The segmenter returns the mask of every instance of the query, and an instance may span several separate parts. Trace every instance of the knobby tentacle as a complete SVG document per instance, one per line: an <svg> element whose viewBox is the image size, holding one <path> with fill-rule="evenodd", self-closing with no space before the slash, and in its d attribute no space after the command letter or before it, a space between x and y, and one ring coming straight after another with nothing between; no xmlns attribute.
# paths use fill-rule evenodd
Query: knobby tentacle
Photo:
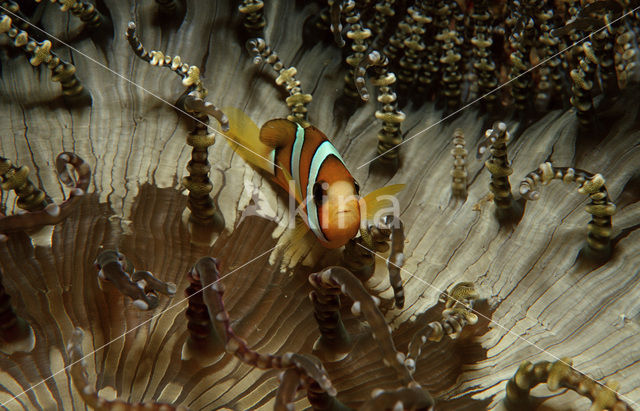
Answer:
<svg viewBox="0 0 640 411"><path fill-rule="evenodd" d="M507 151L506 144L511 138L506 125L504 122L497 122L493 124L493 128L487 130L485 134L486 140L479 146L478 153L481 154L486 150L486 146L490 146L491 157L484 164L491 175L490 190L494 195L494 202L496 206L496 216L500 222L504 224L517 223L522 217L524 210L520 203L515 201L511 192L511 186L509 181L509 177L513 172L512 168L507 156Z"/></svg>
<svg viewBox="0 0 640 411"><path fill-rule="evenodd" d="M354 301L350 311L357 316L362 314L371 327L372 335L382 350L383 362L388 366L393 368L405 384L414 381L404 364L405 356L396 350L390 331L381 312L378 307L379 299L370 295L359 280L345 268L334 266L309 276L309 280L316 290L323 288L338 291Z"/></svg>
<svg viewBox="0 0 640 411"><path fill-rule="evenodd" d="M52 81L56 81L61 84L63 97L69 104L91 104L91 98L84 89L83 85L75 75L76 69L74 65L59 58L55 53L51 51L52 44L48 39L41 42L31 39L26 31L20 29L14 25L11 18L4 13L0 13L0 34L6 34L14 47L23 49L30 57L29 61L35 68L44 62L52 72Z"/></svg>
<svg viewBox="0 0 640 411"><path fill-rule="evenodd" d="M286 68L278 56L267 44L263 38L254 38L247 41L246 46L248 50L254 57L254 63L259 64L264 61L268 64L279 74L275 80L276 84L280 86L284 84L289 94L285 101L291 112L287 119L297 122L304 127L311 125L307 120L307 110L306 106L312 101L312 96L302 92L301 83L294 77L297 73L297 69L293 66Z"/></svg>
<svg viewBox="0 0 640 411"><path fill-rule="evenodd" d="M261 369L283 369L294 368L306 377L315 380L325 392L332 396L336 396L336 391L328 377L320 361L313 357L301 354L288 352L283 355L265 354L258 353L250 348L245 340L237 335L231 326L229 316L224 306L223 299L224 287L220 281L220 277L217 260L210 257L203 257L196 262L194 269L201 280L203 291L203 299L209 311L209 315L224 331L225 349L245 363Z"/></svg>
<svg viewBox="0 0 640 411"><path fill-rule="evenodd" d="M62 152L56 159L56 165L58 176L65 185L73 186L73 179L66 168L67 164L73 166L77 175L75 184L70 191L69 198L59 205L54 203L44 204L40 199L45 194L37 194L35 190L30 189L26 177L29 168L24 167L14 168L8 159L0 158L0 172L3 189L10 188L15 190L20 198L21 192L25 192L24 199L18 205L23 204L27 209L34 210L25 213L0 217L0 240L7 240L6 234L10 233L35 229L47 225L54 225L60 222L70 215L87 190L89 185L91 171L89 165L76 154L68 152Z"/></svg>
<svg viewBox="0 0 640 411"><path fill-rule="evenodd" d="M462 282L455 285L448 294L441 320L432 322L417 332L413 337L409 345L407 357L405 364L409 370L413 373L416 367L416 363L421 353L423 346L429 341L439 342L445 334L452 339L455 339L459 337L464 327L468 325L473 325L477 323L478 317L472 312L474 303L479 297L472 283Z"/></svg>
<svg viewBox="0 0 640 411"><path fill-rule="evenodd" d="M572 362L570 358L564 358L553 363L543 361L533 364L527 360L523 362L516 373L507 383L504 404L508 410L515 410L532 409L532 399L529 391L539 384L546 384L550 391L554 392L562 388L569 389L587 398L592 402L591 411L614 410L618 411L633 410L630 406L618 398L616 391L618 387L617 383L611 382L604 385L572 368Z"/></svg>
<svg viewBox="0 0 640 411"><path fill-rule="evenodd" d="M188 307L185 313L188 321L187 327L189 334L183 348L182 359L189 359L197 354L201 363L204 360L214 361L224 354L225 340L225 331L214 322L210 316L206 305L203 299L202 286L202 281L198 271L194 267L188 272L187 277L190 284L185 290L185 295L188 299Z"/></svg>
<svg viewBox="0 0 640 411"><path fill-rule="evenodd" d="M100 13L93 4L87 2L75 0L50 0L51 3L58 3L60 6L60 11L65 12L69 12L73 15L79 18L92 30L96 30L105 24L108 20L105 16ZM36 0L36 2L40 2L43 0Z"/></svg>
<svg viewBox="0 0 640 411"><path fill-rule="evenodd" d="M454 131L453 142L454 147L451 151L453 158L453 168L451 172L452 178L452 196L464 200L467 198L467 178L468 174L466 168L466 159L468 152L465 148L464 132L459 128Z"/></svg>
<svg viewBox="0 0 640 411"><path fill-rule="evenodd" d="M170 296L174 296L176 289L175 284L163 282L147 271L137 271L133 272L133 268L131 264L123 254L115 250L103 250L97 257L94 263L98 271L98 277L99 281L105 281L112 284L124 295L133 299L133 305L137 308L143 310L148 310L157 307L158 303L158 292ZM102 289L102 282L99 283Z"/></svg>
<svg viewBox="0 0 640 411"><path fill-rule="evenodd" d="M539 182L545 185L555 179L559 179L566 183L574 182L579 184L578 192L589 196L591 202L586 206L586 210L592 217L588 225L587 243L588 249L584 250L589 254L598 259L608 259L612 252L611 238L612 230L612 217L616 212L616 206L610 200L605 184L605 180L601 174L594 174L583 170L566 167L554 167L549 161L540 165L538 169L528 174L520 184L520 192L524 199L534 201L539 198L539 193L536 189Z"/></svg>

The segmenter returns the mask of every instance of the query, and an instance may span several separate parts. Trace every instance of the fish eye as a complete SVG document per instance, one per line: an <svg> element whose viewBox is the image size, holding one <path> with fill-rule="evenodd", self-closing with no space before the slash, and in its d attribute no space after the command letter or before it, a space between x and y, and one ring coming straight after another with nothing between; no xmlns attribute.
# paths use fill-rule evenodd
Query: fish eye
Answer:
<svg viewBox="0 0 640 411"><path fill-rule="evenodd" d="M328 187L327 183L323 181L318 181L320 182L316 182L313 186L313 191L312 191L314 202L318 205L322 205L326 199L326 191Z"/></svg>
<svg viewBox="0 0 640 411"><path fill-rule="evenodd" d="M356 194L356 195L360 195L360 187L358 183L354 180L354 186Z"/></svg>

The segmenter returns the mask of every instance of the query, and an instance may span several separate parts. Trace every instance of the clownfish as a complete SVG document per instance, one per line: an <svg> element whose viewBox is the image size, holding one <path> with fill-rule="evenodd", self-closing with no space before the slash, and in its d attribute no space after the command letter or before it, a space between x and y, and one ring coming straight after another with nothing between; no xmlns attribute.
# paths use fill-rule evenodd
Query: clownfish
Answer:
<svg viewBox="0 0 640 411"><path fill-rule="evenodd" d="M344 245L357 234L366 221L371 221L378 211L392 204L389 198L403 189L405 184L389 185L360 198L359 187L338 151L324 133L312 126L304 127L297 123L286 119L275 119L267 121L260 129L243 111L232 107L222 109L229 119L230 130L224 132L231 147L247 162L271 175L275 182L294 196L299 206L298 211L304 222L323 246L327 248L337 248Z"/></svg>

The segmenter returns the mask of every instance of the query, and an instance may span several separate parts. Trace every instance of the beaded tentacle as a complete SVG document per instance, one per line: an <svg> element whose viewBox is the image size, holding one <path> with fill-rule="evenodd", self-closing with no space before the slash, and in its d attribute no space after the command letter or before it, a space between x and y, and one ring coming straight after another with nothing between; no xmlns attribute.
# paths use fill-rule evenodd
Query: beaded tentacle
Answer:
<svg viewBox="0 0 640 411"><path fill-rule="evenodd" d="M342 0L328 0L330 15L330 30L333 34L335 43L340 47L344 47L345 43L344 39L342 37L342 32L341 15L343 11L344 1Z"/></svg>
<svg viewBox="0 0 640 411"><path fill-rule="evenodd" d="M593 101L594 87L597 87L596 73L598 61L592 47L591 42L586 41L581 44L584 56L578 56L578 66L570 71L572 97L570 98L571 104L577 109L576 114L581 125L585 130L591 128L595 117L595 111Z"/></svg>
<svg viewBox="0 0 640 411"><path fill-rule="evenodd" d="M11 40L14 47L22 48L28 54L30 64L36 67L43 63L51 70L52 76L52 81L56 81L61 84L63 97L70 103L91 103L91 100L87 93L83 93L84 89L82 84L75 74L76 69L74 65L59 58L55 53L51 51L52 44L48 39L41 42L31 39L26 31L18 29L13 23L11 18L4 13L0 13L0 34L5 33Z"/></svg>
<svg viewBox="0 0 640 411"><path fill-rule="evenodd" d="M425 54L426 46L423 39L427 30L427 26L432 23L432 17L426 13L426 6L424 0L417 4L408 8L404 24L408 26L406 36L403 41L403 53L398 62L398 69L399 90L403 93L407 92L414 83L419 75L421 66L420 63Z"/></svg>
<svg viewBox="0 0 640 411"><path fill-rule="evenodd" d="M73 333L72 337L67 346L67 352L69 356L69 360L70 374L75 387L84 402L92 409L98 411L136 411L140 410L155 411L186 411L189 409L184 406L175 406L170 404L153 402L137 403L130 403L119 399L111 400L106 400L98 395L95 388L91 385L86 368L85 356L82 349L83 332L80 328L76 328Z"/></svg>
<svg viewBox="0 0 640 411"><path fill-rule="evenodd" d="M490 157L484 164L491 175L490 190L494 197L493 199L496 206L496 216L501 222L508 223L519 221L524 211L519 203L514 200L511 190L509 178L513 171L507 156L507 151L506 144L510 139L510 134L507 130L506 124L502 122L495 122L492 129L488 129L485 133L486 141L479 146L479 154L486 150L486 145L490 145Z"/></svg>
<svg viewBox="0 0 640 411"><path fill-rule="evenodd" d="M232 354L242 361L252 366L262 369L282 369L295 368L300 374L317 382L322 389L331 396L335 396L336 392L321 363L314 357L290 352L283 355L265 354L258 353L250 348L245 340L238 336L231 327L229 315L225 308L223 301L224 287L220 280L217 260L210 257L203 257L197 261L193 269L201 280L201 284L203 291L203 299L208 309L210 318L224 331L225 350Z"/></svg>
<svg viewBox="0 0 640 411"><path fill-rule="evenodd" d="M416 333L409 344L407 356L405 364L411 373L415 372L416 363L422 351L423 346L429 341L439 342L446 335L453 339L458 338L465 326L477 324L478 319L477 315L473 313L473 305L478 300L479 296L473 283L466 282L462 282L453 286L446 298L445 307L442 313L442 319L438 321L434 321L428 324Z"/></svg>
<svg viewBox="0 0 640 411"><path fill-rule="evenodd" d="M126 34L127 41L136 56L153 66L157 66L161 67L165 66L182 78L182 84L186 87L188 92L196 90L199 93L199 97L204 98L207 96L207 91L202 83L200 75L200 69L196 66L190 66L182 61L181 56L172 57L161 51L155 50L147 51L142 44L136 33L136 24L132 21L128 23Z"/></svg>
<svg viewBox="0 0 640 411"><path fill-rule="evenodd" d="M511 6L516 18L516 25L509 39L510 45L513 51L510 55L511 66L509 74L511 88L511 92L516 110L520 113L524 113L527 109L531 100L532 84L531 73L523 74L530 68L530 56L532 45L532 38L535 34L535 21L523 6L519 0L513 0Z"/></svg>
<svg viewBox="0 0 640 411"><path fill-rule="evenodd" d="M365 27L361 19L360 13L354 0L346 0L343 9L345 16L345 22L348 23L346 36L350 40L352 53L346 57L346 62L350 68L345 76L345 84L344 93L348 96L355 99L359 97L357 90L354 87L356 74L355 72L358 65L365 56L365 54L369 47L368 40L372 35L371 30Z"/></svg>
<svg viewBox="0 0 640 411"><path fill-rule="evenodd" d="M202 282L197 269L192 268L187 275L189 285L185 290L185 295L188 299L188 307L185 313L188 321L187 326L189 334L185 342L183 352L183 358L187 359L197 354L200 360L204 359L213 361L224 353L224 331L213 322L209 315L207 307L203 299Z"/></svg>
<svg viewBox="0 0 640 411"><path fill-rule="evenodd" d="M180 56L171 57L160 51L147 52L137 36L135 23L130 22L127 29L126 36L130 45L136 56L154 66L166 66L182 78L182 83L187 89L176 104L194 118L192 129L187 136L186 143L192 147L192 156L187 166L188 176L183 177L182 184L189 192L187 206L190 211L189 217L191 237L191 241L196 244L211 244L213 233L221 231L224 227L224 219L210 194L214 188L208 176L210 169L210 165L208 161L208 148L215 143L215 133L209 133L209 116L215 117L223 131L229 130L229 124L227 116L213 104L205 100L207 91L202 82L199 68L182 62Z"/></svg>
<svg viewBox="0 0 640 411"><path fill-rule="evenodd" d="M11 187L19 187L27 196L28 200L25 205L34 207L33 211L29 211L25 213L6 216L0 216L0 242L7 239L5 234L10 233L35 229L48 225L57 224L69 216L88 189L91 173L89 165L76 154L68 152L63 152L56 157L56 167L59 179L67 186L72 186L69 197L59 205L54 203L47 203L43 208L37 209L41 204L38 199L40 195L31 196L36 192L25 188L25 183L21 176L17 181L15 177L25 173L26 167L16 168L16 175L11 175L12 166L9 160L0 157L0 173L3 183L3 189ZM75 182L67 170L67 164L73 166L77 176ZM4 183L10 183L7 187Z"/></svg>
<svg viewBox="0 0 640 411"><path fill-rule="evenodd" d="M349 297L353 302L350 310L355 316L363 315L371 328L372 334L382 351L383 361L385 365L393 368L405 385L414 380L404 364L405 356L396 350L389 327L378 307L379 299L370 295L359 280L350 272L346 268L334 266L309 276L309 280L316 290L323 288L334 290Z"/></svg>
<svg viewBox="0 0 640 411"><path fill-rule="evenodd" d="M297 73L297 69L293 66L286 68L275 52L268 46L263 38L255 38L249 40L246 45L248 50L254 57L254 62L258 64L264 61L271 66L278 75L275 81L279 86L284 84L290 95L285 101L291 112L287 119L298 123L305 127L311 125L307 120L307 106L312 100L312 96L302 92L301 83L294 77Z"/></svg>
<svg viewBox="0 0 640 411"><path fill-rule="evenodd" d="M361 98L366 101L370 98L366 86L365 77L367 69L373 67L376 76L371 81L378 89L378 100L382 107L375 112L375 117L382 122L382 128L378 133L377 154L381 156L379 160L384 163L391 163L395 170L398 166L398 157L399 151L396 147L402 142L402 133L400 127L406 116L397 106L397 96L394 89L396 79L395 74L388 70L389 59L378 51L374 50L363 57L356 68L355 86Z"/></svg>
<svg viewBox="0 0 640 411"><path fill-rule="evenodd" d="M241 4L237 7L242 16L243 24L247 33L250 38L257 37L264 37L264 28L266 25L266 20L264 16L264 2L261 0L242 0Z"/></svg>
<svg viewBox="0 0 640 411"><path fill-rule="evenodd" d="M560 51L558 47L560 43L559 39L551 34L552 31L555 27L555 21L553 8L545 11L541 11L535 16L540 25L540 34L537 39L538 51L540 55L540 59L547 62L540 69L540 76L537 85L534 103L539 112L544 112L549 108L558 105L562 90L562 80L563 74L561 70L561 61L560 57L555 55Z"/></svg>
<svg viewBox="0 0 640 411"><path fill-rule="evenodd" d="M461 50L463 42L462 32L458 31L458 23L452 28L448 27L442 28L435 38L439 42L441 53L438 61L443 65L443 70L441 74L441 84L445 98L447 112L452 112L460 105L461 97L461 93L462 75L460 71L462 57ZM443 12L447 19L452 18L455 22L461 22L464 16L457 2L452 0L446 2L445 11L447 12Z"/></svg>
<svg viewBox="0 0 640 411"><path fill-rule="evenodd" d="M574 182L580 185L578 189L579 193L588 195L591 201L586 207L586 211L590 213L592 217L588 225L587 243L589 251L597 258L608 258L611 254L612 217L616 211L616 205L610 201L603 176L599 174L593 174L583 170L566 167L554 167L549 161L540 165L538 169L528 174L520 184L520 193L526 200L535 200L539 199L539 193L536 189L538 183L546 184L555 179L559 179L566 183Z"/></svg>
<svg viewBox="0 0 640 411"><path fill-rule="evenodd" d="M174 296L176 289L175 284L163 282L155 277L149 271L139 271L133 272L133 268L131 264L123 254L115 250L104 250L99 253L94 263L95 266L98 271L98 279L100 287L103 288L103 282L113 284L122 294L131 298L135 307L141 310L149 310L158 306L158 292L170 296Z"/></svg>
<svg viewBox="0 0 640 411"><path fill-rule="evenodd" d="M491 16L488 9L488 0L481 0L474 4L471 19L473 22L474 34L470 41L472 45L473 60L472 65L475 74L477 78L477 93L479 97L486 95L485 102L482 107L488 112L492 112L496 108L495 103L497 97L494 93L488 94L495 89L497 85L496 66L492 53L493 38L490 32L490 22Z"/></svg>
<svg viewBox="0 0 640 411"><path fill-rule="evenodd" d="M28 176L30 169L26 166L15 167L9 159L0 156L0 178L2 190L13 190L17 196L17 206L21 209L32 212L43 210L52 202L47 194L35 186Z"/></svg>
<svg viewBox="0 0 640 411"><path fill-rule="evenodd" d="M465 201L467 197L467 180L466 159L468 152L465 147L464 133L462 129L457 128L454 132L453 137L453 144L454 148L450 151L453 157L453 168L451 172L452 178L452 195Z"/></svg>
<svg viewBox="0 0 640 411"><path fill-rule="evenodd" d="M546 384L549 390L553 392L563 388L571 390L589 399L592 403L590 410L596 411L609 410L622 411L626 410L630 411L633 409L620 399L616 392L618 384L614 382L610 382L605 385L597 382L592 378L577 371L571 367L572 363L571 358L564 358L554 362L543 361L533 364L526 360L520 365L516 373L507 383L504 404L507 410L517 410L528 409L532 407L532 399L529 391L541 383Z"/></svg>
<svg viewBox="0 0 640 411"><path fill-rule="evenodd" d="M59 3L61 12L68 12L77 17L86 24L93 30L97 29L102 26L108 19L100 13L92 3L76 0L48 0L52 3ZM38 3L43 0L34 0Z"/></svg>

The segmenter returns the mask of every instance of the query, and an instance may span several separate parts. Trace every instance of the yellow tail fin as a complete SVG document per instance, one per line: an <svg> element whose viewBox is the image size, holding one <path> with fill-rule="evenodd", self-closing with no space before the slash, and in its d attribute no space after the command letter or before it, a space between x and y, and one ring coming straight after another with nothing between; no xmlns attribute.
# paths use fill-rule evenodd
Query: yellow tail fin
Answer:
<svg viewBox="0 0 640 411"><path fill-rule="evenodd" d="M226 114L229 119L230 129L226 132L222 133L228 137L227 141L235 152L239 154L244 160L250 164L273 175L274 167L272 155L274 149L261 142L259 138L259 128L243 111L234 107L226 107L221 110Z"/></svg>

